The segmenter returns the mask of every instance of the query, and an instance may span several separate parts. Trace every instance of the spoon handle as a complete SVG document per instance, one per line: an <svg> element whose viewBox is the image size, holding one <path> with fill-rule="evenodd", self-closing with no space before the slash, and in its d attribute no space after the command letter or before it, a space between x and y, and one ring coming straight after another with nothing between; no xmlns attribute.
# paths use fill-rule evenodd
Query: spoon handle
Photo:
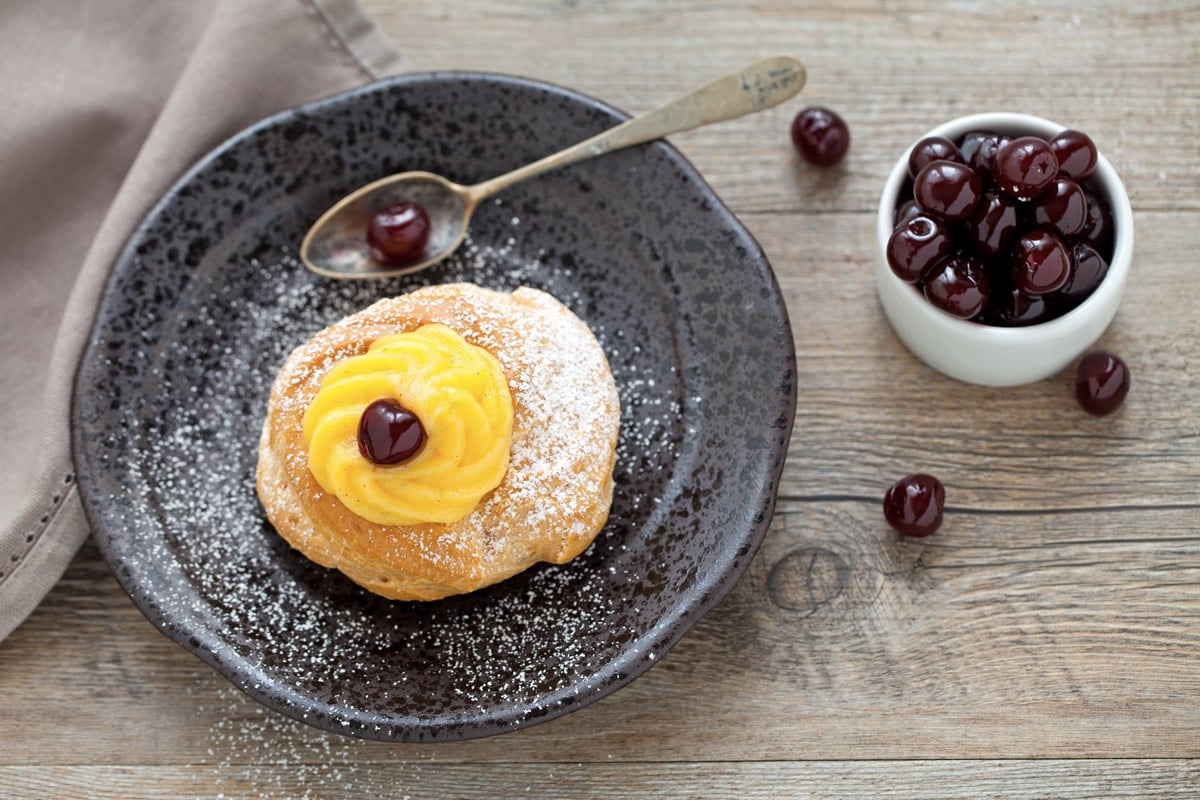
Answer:
<svg viewBox="0 0 1200 800"><path fill-rule="evenodd" d="M806 80L805 67L792 56L777 56L756 63L691 92L658 109L634 118L584 141L510 172L467 188L472 205L516 183L565 165L675 133L738 117L772 107L790 98L800 91Z"/></svg>

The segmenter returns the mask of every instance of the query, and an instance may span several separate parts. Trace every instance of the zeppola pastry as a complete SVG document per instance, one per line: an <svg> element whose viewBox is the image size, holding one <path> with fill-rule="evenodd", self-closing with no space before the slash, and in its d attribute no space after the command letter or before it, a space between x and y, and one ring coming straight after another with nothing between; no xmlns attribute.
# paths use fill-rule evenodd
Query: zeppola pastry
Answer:
<svg viewBox="0 0 1200 800"><path fill-rule="evenodd" d="M272 524L287 541L316 563L337 569L370 591L398 600L432 600L494 584L542 561L564 564L585 550L608 520L620 412L616 388L603 351L585 324L549 294L526 287L507 294L462 283L429 287L381 301L322 330L290 354L273 385L259 447L257 491Z"/></svg>

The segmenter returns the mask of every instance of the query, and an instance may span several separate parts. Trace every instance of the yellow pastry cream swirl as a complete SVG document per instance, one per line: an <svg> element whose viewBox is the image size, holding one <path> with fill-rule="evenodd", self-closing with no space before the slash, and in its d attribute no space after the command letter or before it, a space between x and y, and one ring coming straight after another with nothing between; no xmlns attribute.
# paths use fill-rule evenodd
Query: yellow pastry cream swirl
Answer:
<svg viewBox="0 0 1200 800"><path fill-rule="evenodd" d="M453 524L471 513L483 497L500 484L507 468L513 431L513 403L502 366L490 352L468 342L451 328L435 322L406 333L380 337L364 353L344 359L328 372L304 415L302 424L309 469L321 487L359 516L376 524L398 526L432 523ZM360 452L357 435L361 416L368 405L383 398L396 400L419 419L428 439L415 456L397 465L376 465Z"/></svg>

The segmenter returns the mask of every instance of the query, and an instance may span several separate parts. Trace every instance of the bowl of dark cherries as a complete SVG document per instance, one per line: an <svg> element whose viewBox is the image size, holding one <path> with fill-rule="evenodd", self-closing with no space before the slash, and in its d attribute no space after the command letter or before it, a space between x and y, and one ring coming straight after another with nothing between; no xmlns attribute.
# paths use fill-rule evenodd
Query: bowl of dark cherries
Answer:
<svg viewBox="0 0 1200 800"><path fill-rule="evenodd" d="M1098 339L1117 312L1131 263L1134 230L1128 196L1117 173L1086 134L1034 116L1011 113L985 113L958 118L931 130L904 153L887 177L876 222L879 248L875 281L882 306L898 337L923 361L947 375L966 382L996 386L1020 385L1049 377L1066 367Z"/></svg>

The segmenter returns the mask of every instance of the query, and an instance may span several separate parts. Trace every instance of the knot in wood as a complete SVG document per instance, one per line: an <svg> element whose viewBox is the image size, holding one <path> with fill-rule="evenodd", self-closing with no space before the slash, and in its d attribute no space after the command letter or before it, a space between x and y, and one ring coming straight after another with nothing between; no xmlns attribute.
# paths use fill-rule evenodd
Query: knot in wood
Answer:
<svg viewBox="0 0 1200 800"><path fill-rule="evenodd" d="M804 613L810 616L818 613L844 593L851 578L850 566L842 556L830 550L817 547L802 547L789 552L772 567L768 576L768 591L772 603L780 608Z"/></svg>

